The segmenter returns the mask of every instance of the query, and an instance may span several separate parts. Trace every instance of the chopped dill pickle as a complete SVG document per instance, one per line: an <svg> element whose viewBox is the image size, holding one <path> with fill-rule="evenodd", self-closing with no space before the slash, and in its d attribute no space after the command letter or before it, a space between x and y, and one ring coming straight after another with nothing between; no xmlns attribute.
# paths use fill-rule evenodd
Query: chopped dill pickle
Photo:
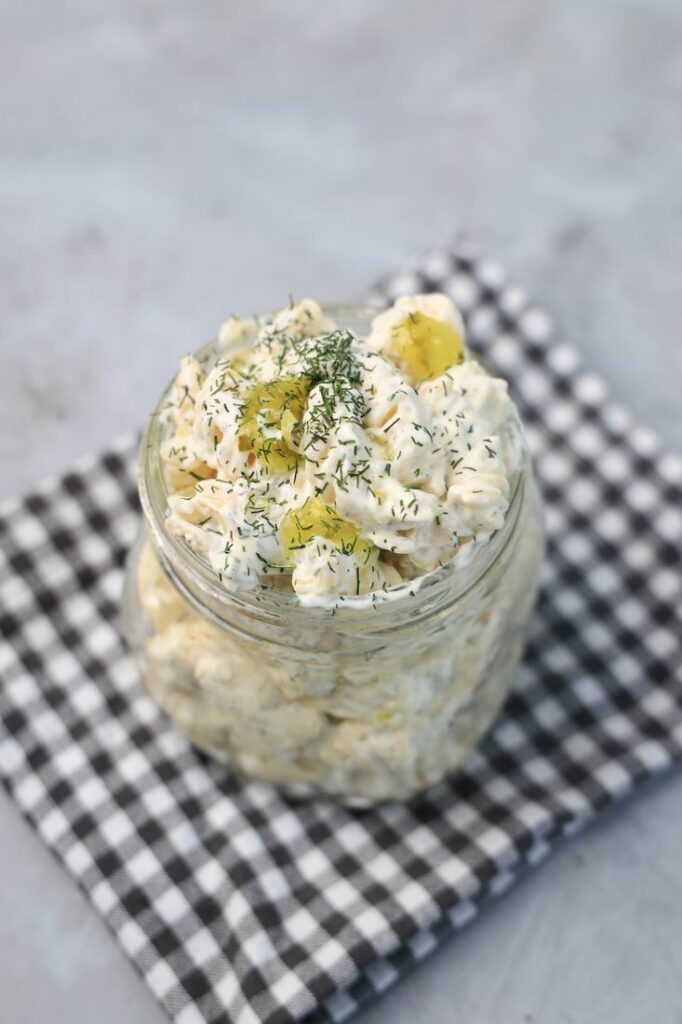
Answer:
<svg viewBox="0 0 682 1024"><path fill-rule="evenodd" d="M413 386L417 386L424 381L441 375L449 368L464 361L465 353L463 339L457 331L449 325L419 312L409 314L394 330L385 354L396 361Z"/></svg>
<svg viewBox="0 0 682 1024"><path fill-rule="evenodd" d="M310 385L305 377L284 377L256 384L247 395L238 432L238 447L241 452L253 451L258 461L268 474L294 471L298 462L298 455L292 447L304 413L306 400Z"/></svg>
<svg viewBox="0 0 682 1024"><path fill-rule="evenodd" d="M345 553L353 555L361 567L365 565L378 553L376 547L361 537L355 525L341 517L333 505L327 504L318 497L309 497L300 508L287 511L282 520L280 527L280 540L287 565L294 565L294 551L306 546L315 536L335 543Z"/></svg>

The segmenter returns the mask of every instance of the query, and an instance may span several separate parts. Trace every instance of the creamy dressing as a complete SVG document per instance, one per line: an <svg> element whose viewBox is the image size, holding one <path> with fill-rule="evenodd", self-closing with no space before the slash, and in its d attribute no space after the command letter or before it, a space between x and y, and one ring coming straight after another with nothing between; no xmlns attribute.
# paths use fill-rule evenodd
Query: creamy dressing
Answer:
<svg viewBox="0 0 682 1024"><path fill-rule="evenodd" d="M330 604L354 595L382 596L465 554L467 562L502 524L509 506L511 481L521 464L519 422L504 381L491 377L466 351L462 318L449 298L438 294L406 297L375 318L367 338L337 328L315 301L305 300L262 320L231 318L219 330L217 361L208 370L193 356L183 358L162 416L166 434L161 451L169 495L167 528L208 562L228 591L248 590L272 582L296 593L304 604Z"/></svg>

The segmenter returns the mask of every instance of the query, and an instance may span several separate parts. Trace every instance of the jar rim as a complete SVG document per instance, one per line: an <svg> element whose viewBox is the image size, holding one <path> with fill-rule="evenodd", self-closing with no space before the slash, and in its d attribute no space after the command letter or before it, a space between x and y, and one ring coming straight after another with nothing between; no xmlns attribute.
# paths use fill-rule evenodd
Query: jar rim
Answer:
<svg viewBox="0 0 682 1024"><path fill-rule="evenodd" d="M176 582L179 575L184 582L181 589L205 611L204 601L214 609L214 617L223 622L216 608L227 613L234 609L260 616L309 618L316 615L335 616L336 628L357 625L371 610L373 622L387 626L422 618L450 603L461 600L487 573L505 549L515 530L530 465L525 446L522 466L513 479L509 502L503 525L495 531L464 565L454 557L436 569L384 591L358 595L339 595L329 604L303 604L297 594L263 584L250 590L231 591L222 586L211 566L183 540L166 530L168 492L165 481L160 449L162 439L160 414L173 383L173 376L162 392L149 419L141 440L138 462L138 486L144 517L161 563ZM336 321L362 321L380 312L385 307L348 303L324 303L322 309ZM217 339L213 338L194 353L197 358L207 360L216 354Z"/></svg>

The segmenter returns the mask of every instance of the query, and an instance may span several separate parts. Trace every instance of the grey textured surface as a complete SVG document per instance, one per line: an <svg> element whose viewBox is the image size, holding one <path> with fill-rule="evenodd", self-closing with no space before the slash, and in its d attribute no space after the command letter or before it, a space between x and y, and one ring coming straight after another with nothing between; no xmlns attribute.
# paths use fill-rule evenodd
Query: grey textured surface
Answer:
<svg viewBox="0 0 682 1024"><path fill-rule="evenodd" d="M198 346L229 311L269 307L293 294L356 298L375 277L420 246L446 241L458 227L471 232L554 310L564 332L610 382L611 391L680 451L682 443L679 267L682 257L682 9L675 0L641 0L454 3L346 0L344 4L155 0L122 0L117 4L0 0L0 493L16 493L141 421L180 352ZM672 777L571 845L362 1017L363 1024L678 1024L682 1016L682 873L680 861L682 779ZM157 1022L163 1018L99 921L5 799L0 802L0 1019L7 1024Z"/></svg>

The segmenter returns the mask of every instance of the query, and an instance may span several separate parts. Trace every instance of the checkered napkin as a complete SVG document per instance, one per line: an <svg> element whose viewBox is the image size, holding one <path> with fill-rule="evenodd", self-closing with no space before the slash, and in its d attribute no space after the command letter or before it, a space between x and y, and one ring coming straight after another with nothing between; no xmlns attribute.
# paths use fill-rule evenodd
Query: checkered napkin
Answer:
<svg viewBox="0 0 682 1024"><path fill-rule="evenodd" d="M0 774L9 793L89 897L168 1014L180 1024L339 1022L400 977L557 843L642 780L668 767L682 750L682 656L681 643L682 459L661 452L655 437L606 399L601 381L583 370L575 350L552 340L548 319L494 264L463 251L432 253L383 283L376 296L437 289L449 293L465 313L472 345L494 370L508 378L526 424L545 504L550 550L525 664L497 726L457 775L409 804L356 813L324 802L291 803L266 785L240 783L189 745L143 693L119 629L123 561L139 525L132 440L24 499L3 504L0 516L0 680Z"/></svg>

